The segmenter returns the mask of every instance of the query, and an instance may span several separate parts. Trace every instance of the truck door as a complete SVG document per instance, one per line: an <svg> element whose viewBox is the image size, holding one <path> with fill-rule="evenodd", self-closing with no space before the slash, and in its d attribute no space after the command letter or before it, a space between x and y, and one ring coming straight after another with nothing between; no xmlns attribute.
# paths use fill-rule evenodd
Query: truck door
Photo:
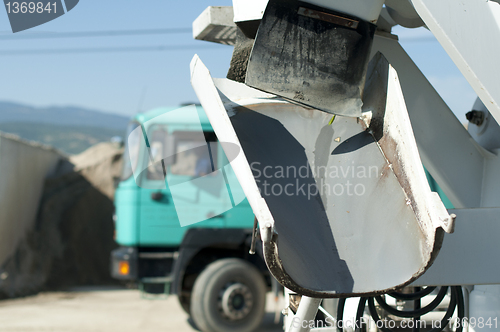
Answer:
<svg viewBox="0 0 500 332"><path fill-rule="evenodd" d="M225 204L232 204L221 197L223 188L217 185L214 177L206 176L205 183L200 186L200 181L198 177L208 170L208 165L203 154L196 149L190 149L190 146L199 146L200 142L193 140L200 135L194 135L189 131L169 131L166 125L154 125L149 128L147 135L151 156L162 151L164 156L170 154L165 150L174 149L175 155L167 161L154 163L148 167L146 174L141 180L141 206L140 241L141 245L157 245L166 246L179 244L187 228L182 227L178 212L182 211L184 216L188 213L201 220L215 218L195 224L196 227L224 227L224 221L222 217L216 216L217 211L224 208ZM175 202L171 191L174 190ZM165 173L169 180L165 182ZM212 154L217 155L217 149ZM206 135L210 139L210 132Z"/></svg>
<svg viewBox="0 0 500 332"><path fill-rule="evenodd" d="M203 135L188 131L173 131L172 138L174 142L175 158L168 167L167 180L170 192L173 197L180 224L184 226L189 225L196 227L223 227L225 217L224 212L231 209L232 205L225 178L225 173L221 170L220 157L223 153L217 141L215 134L211 131L204 131Z"/></svg>

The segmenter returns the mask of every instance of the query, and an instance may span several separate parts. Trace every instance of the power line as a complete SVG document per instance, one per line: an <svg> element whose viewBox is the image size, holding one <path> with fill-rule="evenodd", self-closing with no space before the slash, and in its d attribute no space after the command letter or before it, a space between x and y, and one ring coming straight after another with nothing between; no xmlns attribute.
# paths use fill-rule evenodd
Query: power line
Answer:
<svg viewBox="0 0 500 332"><path fill-rule="evenodd" d="M430 36L429 37L425 37L407 38L399 38L399 42L409 43L428 42L437 42L437 41L434 37Z"/></svg>
<svg viewBox="0 0 500 332"><path fill-rule="evenodd" d="M192 33L192 28L168 28L166 29L147 29L125 30L90 31L70 32L57 33L37 34L32 33L30 34L1 35L0 36L0 40L13 40L36 39L66 38L98 37L126 36L139 35L169 34Z"/></svg>
<svg viewBox="0 0 500 332"><path fill-rule="evenodd" d="M197 50L206 49L223 49L217 45L196 46L198 45L159 45L157 46L124 47L86 48L78 48L56 49L36 49L14 50L0 50L0 56L25 55L37 55L60 54L90 53L119 52L141 52L164 51L172 51L189 50L193 49Z"/></svg>
<svg viewBox="0 0 500 332"><path fill-rule="evenodd" d="M104 37L122 36L145 35L172 34L192 33L192 29L188 27L183 28L175 28L153 29L116 30L88 31L54 33L38 33L16 34L0 34L0 40L13 40L36 39L45 39L68 38ZM431 36L427 36L423 37L400 37L400 41L409 42L422 42L435 41L435 38Z"/></svg>

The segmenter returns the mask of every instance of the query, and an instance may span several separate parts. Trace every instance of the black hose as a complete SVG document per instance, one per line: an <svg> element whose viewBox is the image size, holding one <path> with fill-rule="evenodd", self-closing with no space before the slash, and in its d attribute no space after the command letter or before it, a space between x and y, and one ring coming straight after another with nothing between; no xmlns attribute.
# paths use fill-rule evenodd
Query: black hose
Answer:
<svg viewBox="0 0 500 332"><path fill-rule="evenodd" d="M420 291L414 293L406 294L398 292L396 292L388 293L387 295L400 300L414 300L419 299L429 294L434 290L437 288L435 287L429 287L425 288Z"/></svg>
<svg viewBox="0 0 500 332"><path fill-rule="evenodd" d="M375 298L381 307L388 312L393 315L400 317L408 318L417 317L421 316L433 310L441 303L445 296L448 290L448 286L443 286L440 290L438 294L434 300L426 306L422 308L416 310L406 311L401 311L394 308L388 305L382 297L380 296L375 297Z"/></svg>
<svg viewBox="0 0 500 332"><path fill-rule="evenodd" d="M361 298L357 308L356 319L357 324L354 326L360 326L355 330L358 332L362 330L361 321L366 305L368 305L368 309L379 330L383 332L394 332L391 328L387 327L386 323L378 323L382 321L375 306L375 300L379 303L380 307L390 314L398 317L407 318L413 318L414 324L418 324L418 318L433 310L442 302L449 288L451 292L450 302L446 312L439 325L433 328L428 332L442 332L451 322L451 318L457 309L457 319L459 320L460 326L457 327L456 332L463 332L462 324L464 320L465 308L463 293L461 286L442 286L434 300L425 307L409 311L401 311L389 306L385 300L381 296L366 298ZM429 287L411 294L403 294L404 300L415 300L420 301L422 297L429 295L437 287ZM337 320L339 321L343 319L346 298L339 299L337 311ZM403 293L392 293L387 295L397 298ZM337 332L343 332L342 324L337 324Z"/></svg>
<svg viewBox="0 0 500 332"><path fill-rule="evenodd" d="M359 302L357 311L356 316L356 325L357 327L355 332L361 332L362 330L362 320L361 320L363 316L366 304L366 302L368 298L364 297L362 297Z"/></svg>
<svg viewBox="0 0 500 332"><path fill-rule="evenodd" d="M380 326L377 323L381 320L376 310L374 303L374 298L372 297L368 299L368 306L370 313L376 324L378 329L382 331L383 332L392 332L392 330L383 326L384 325Z"/></svg>
<svg viewBox="0 0 500 332"><path fill-rule="evenodd" d="M457 314L457 318L459 322L459 326L457 327L455 332L462 332L463 328L463 324L465 316L465 305L462 288L461 286L454 286L453 289L456 292L457 296L457 306L458 310Z"/></svg>

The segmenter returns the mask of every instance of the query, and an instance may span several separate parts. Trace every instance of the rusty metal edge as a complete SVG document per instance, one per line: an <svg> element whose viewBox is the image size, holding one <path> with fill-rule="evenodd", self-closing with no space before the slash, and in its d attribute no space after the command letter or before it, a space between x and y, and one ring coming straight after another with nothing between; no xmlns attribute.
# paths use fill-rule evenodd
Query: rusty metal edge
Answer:
<svg viewBox="0 0 500 332"><path fill-rule="evenodd" d="M348 293L339 293L324 291L316 291L305 288L301 286L293 280L284 268L279 256L277 243L278 239L278 234L274 233L269 242L263 242L263 247L264 259L269 270L280 284L298 294L315 298L334 298L357 297L371 297L388 293L395 291L410 284L421 276L433 263L441 248L445 232L442 228L436 228L435 233L435 242L426 266L416 273L407 281L393 287L372 292Z"/></svg>

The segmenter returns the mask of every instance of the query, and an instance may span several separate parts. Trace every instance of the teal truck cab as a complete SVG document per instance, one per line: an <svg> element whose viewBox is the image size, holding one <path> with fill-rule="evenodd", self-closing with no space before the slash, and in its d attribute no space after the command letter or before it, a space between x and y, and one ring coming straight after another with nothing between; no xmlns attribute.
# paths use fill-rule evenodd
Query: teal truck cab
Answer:
<svg viewBox="0 0 500 332"><path fill-rule="evenodd" d="M271 285L271 278L256 244L257 255L249 255L254 218L251 208L246 199L239 204L232 198L243 193L232 172L224 175L234 185L204 188L190 182L198 168L198 160L184 148L193 144L200 136L195 134L200 125L207 143L215 143L217 139L201 106L196 106L199 120L185 115L181 112L169 113L177 108L161 108L135 115L130 124L126 140L123 173L115 194L115 238L120 247L111 253L111 270L114 278L137 282L146 293L176 294L183 309L190 314L198 327L203 331L252 331L259 325L264 314L265 296ZM154 149L171 149L176 157L146 167L138 177L134 175L137 165L148 161ZM206 220L182 227L176 210L186 208ZM211 150L212 165L213 169L229 164L220 146ZM183 184L174 198L169 184L175 181ZM232 191L231 199L221 200L223 191ZM166 118L161 116L167 113L171 115Z"/></svg>

